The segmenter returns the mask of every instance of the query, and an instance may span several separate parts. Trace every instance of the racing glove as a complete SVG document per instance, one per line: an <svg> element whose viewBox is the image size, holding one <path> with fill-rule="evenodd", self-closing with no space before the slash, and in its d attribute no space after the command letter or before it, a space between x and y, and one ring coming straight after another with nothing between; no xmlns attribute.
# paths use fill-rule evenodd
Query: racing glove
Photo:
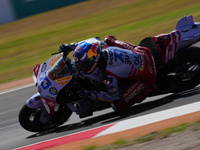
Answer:
<svg viewBox="0 0 200 150"><path fill-rule="evenodd" d="M75 43L67 44L61 44L58 51L61 52L63 52L67 55L72 51L75 49L78 44L79 43L73 42Z"/></svg>

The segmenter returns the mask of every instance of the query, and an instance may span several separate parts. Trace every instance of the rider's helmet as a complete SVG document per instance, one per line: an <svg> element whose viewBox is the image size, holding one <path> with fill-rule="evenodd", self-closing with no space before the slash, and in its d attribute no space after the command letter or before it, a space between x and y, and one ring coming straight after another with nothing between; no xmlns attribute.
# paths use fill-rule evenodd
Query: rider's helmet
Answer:
<svg viewBox="0 0 200 150"><path fill-rule="evenodd" d="M94 38L92 38L84 41L77 45L77 46L74 51L73 55L76 65L82 73L90 74L91 72L95 70L99 61L100 57L100 41Z"/></svg>

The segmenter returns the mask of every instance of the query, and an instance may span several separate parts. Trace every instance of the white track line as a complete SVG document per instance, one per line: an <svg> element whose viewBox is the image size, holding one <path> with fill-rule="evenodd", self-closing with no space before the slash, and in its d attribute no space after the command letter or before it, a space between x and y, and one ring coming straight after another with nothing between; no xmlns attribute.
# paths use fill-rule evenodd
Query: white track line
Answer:
<svg viewBox="0 0 200 150"><path fill-rule="evenodd" d="M27 84L13 88L1 91L0 90L0 95L1 95L12 92L22 89L36 85L34 83L30 83L28 84Z"/></svg>
<svg viewBox="0 0 200 150"><path fill-rule="evenodd" d="M107 129L93 137L93 138L105 135L122 131L138 127L145 125L146 125L160 121L176 117L188 114L195 112L200 111L200 102L197 102L193 103L177 107L161 111L154 113L153 113L138 117L129 119L127 120L121 121L117 123L113 126Z"/></svg>

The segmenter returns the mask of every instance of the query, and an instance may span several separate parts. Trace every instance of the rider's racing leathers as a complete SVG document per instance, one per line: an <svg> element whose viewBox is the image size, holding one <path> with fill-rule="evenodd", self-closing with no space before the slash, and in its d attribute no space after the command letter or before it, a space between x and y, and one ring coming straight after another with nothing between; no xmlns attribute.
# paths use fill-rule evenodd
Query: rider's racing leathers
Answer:
<svg viewBox="0 0 200 150"><path fill-rule="evenodd" d="M95 70L88 74L82 73L84 77L89 78L91 83L96 83L105 84L108 92L96 91L92 91L96 96L98 100L106 101L112 103L113 108L118 111L123 110L129 107L136 102L140 102L146 98L151 91L155 89L155 87L150 87L154 84L156 77L156 69L154 59L152 55L152 51L149 48L136 46L133 44L115 39L115 37L111 36L106 36L104 42L106 43L101 50L100 60ZM125 80L130 79L130 84L123 91L119 91L118 82L120 80ZM95 43L101 40L98 38L92 38L84 41L91 42Z"/></svg>
<svg viewBox="0 0 200 150"><path fill-rule="evenodd" d="M118 93L119 91L118 86L116 82L114 82L114 84L107 85L108 90L112 88L112 91L109 91L111 96L107 98L113 101L120 97L120 101L114 102L113 105L116 110L121 110L125 109L129 107L133 104L137 102L140 102L146 98L150 92L152 92L157 89L154 85L154 83L156 79L156 69L154 59L152 55L152 51L149 48L136 46L130 43L124 42L125 41L120 41L116 39L112 36L106 36L104 41L108 44L106 45L112 45L108 47L103 49L102 51L107 53L108 59L107 57L107 62L106 71L109 75L107 77L112 79L113 81L117 81L125 79L132 79L131 82L128 87L125 88L122 92ZM99 93L97 97L105 100L106 98L102 97ZM114 91L115 96L110 92ZM104 83L105 83L105 85L107 80L105 78ZM116 47L111 47L111 46L115 46ZM116 96L119 95L119 97Z"/></svg>

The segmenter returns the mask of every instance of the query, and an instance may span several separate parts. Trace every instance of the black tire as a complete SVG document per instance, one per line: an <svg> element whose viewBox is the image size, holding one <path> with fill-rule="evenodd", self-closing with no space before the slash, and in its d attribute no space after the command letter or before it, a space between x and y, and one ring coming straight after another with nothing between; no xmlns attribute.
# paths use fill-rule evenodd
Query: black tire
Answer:
<svg viewBox="0 0 200 150"><path fill-rule="evenodd" d="M40 122L40 118L39 120L42 111L37 109L34 109L30 108L25 104L22 108L19 114L19 117L18 117L20 125L26 130L28 131L35 132L41 132L56 128L62 124L67 121L67 119L71 116L72 112L67 106L60 106L58 111L54 114L52 116L51 121L50 119L49 123L43 124ZM30 118L34 113L34 118L30 119Z"/></svg>
<svg viewBox="0 0 200 150"><path fill-rule="evenodd" d="M177 56L177 59L180 64L185 64L190 62L193 63L198 63L200 67L200 47L192 46L191 47L184 49L179 52ZM200 85L200 68L199 70L196 74L194 78L194 80L193 80L187 84L183 85L182 85L178 87L174 90L172 91L175 93L181 92L187 90L191 89L198 85L199 83Z"/></svg>

